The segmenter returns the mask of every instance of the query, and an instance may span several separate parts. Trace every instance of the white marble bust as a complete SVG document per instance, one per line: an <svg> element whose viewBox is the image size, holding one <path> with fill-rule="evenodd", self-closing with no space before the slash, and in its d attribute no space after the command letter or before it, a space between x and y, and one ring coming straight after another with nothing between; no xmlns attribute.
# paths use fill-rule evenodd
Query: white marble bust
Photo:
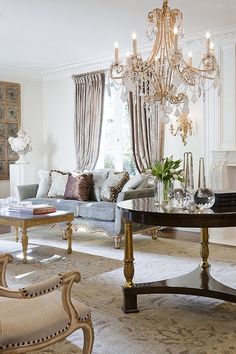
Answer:
<svg viewBox="0 0 236 354"><path fill-rule="evenodd" d="M28 152L32 151L31 140L30 138L22 128L21 127L17 134L17 137L9 137L8 141L11 146L12 150L18 154L19 155L19 159L16 162L16 163L21 164L27 163L26 159L25 161L25 156Z"/></svg>

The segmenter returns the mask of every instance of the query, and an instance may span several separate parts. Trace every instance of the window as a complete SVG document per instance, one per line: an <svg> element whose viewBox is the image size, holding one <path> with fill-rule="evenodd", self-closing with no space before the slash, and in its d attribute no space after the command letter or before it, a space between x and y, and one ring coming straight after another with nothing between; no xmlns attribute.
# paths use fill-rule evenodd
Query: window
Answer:
<svg viewBox="0 0 236 354"><path fill-rule="evenodd" d="M122 101L120 92L121 91L113 88L111 91L111 96L108 95L107 90L105 93L104 109L102 133L100 151L96 168L111 168L120 171L127 170L132 176L137 172L134 161L131 145L131 139L129 121L127 102Z"/></svg>

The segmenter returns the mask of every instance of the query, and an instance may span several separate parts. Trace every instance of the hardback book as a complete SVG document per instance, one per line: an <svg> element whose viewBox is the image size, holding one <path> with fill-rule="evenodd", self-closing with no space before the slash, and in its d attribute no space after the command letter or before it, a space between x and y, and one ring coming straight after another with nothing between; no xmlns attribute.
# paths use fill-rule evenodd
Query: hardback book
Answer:
<svg viewBox="0 0 236 354"><path fill-rule="evenodd" d="M40 204L38 205L20 206L12 206L8 208L8 211L14 213L18 213L34 215L38 215L52 213L57 211L56 207L48 204Z"/></svg>
<svg viewBox="0 0 236 354"><path fill-rule="evenodd" d="M215 206L236 206L236 191L216 191L214 192L215 196Z"/></svg>

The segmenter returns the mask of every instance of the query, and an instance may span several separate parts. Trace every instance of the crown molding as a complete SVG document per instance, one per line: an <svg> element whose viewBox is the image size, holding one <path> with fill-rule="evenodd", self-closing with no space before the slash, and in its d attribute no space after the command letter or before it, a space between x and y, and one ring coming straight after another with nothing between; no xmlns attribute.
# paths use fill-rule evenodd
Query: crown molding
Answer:
<svg viewBox="0 0 236 354"><path fill-rule="evenodd" d="M109 68L112 62L113 57L113 53L111 52L104 55L98 57L80 61L76 62L71 62L60 65L55 66L50 70L45 71L41 72L41 76L43 80L47 81L52 79L64 77L68 77L76 72L77 74L81 73L100 69ZM236 42L236 25L233 25L211 30L211 36L213 39L215 46L218 47L232 42ZM204 32L200 32L192 35L187 35L183 38L182 42L187 50L191 50L198 51L204 47L206 41ZM140 52L145 53L149 53L152 46L150 45L140 46ZM120 54L121 58L125 60L125 54L128 50L123 50Z"/></svg>

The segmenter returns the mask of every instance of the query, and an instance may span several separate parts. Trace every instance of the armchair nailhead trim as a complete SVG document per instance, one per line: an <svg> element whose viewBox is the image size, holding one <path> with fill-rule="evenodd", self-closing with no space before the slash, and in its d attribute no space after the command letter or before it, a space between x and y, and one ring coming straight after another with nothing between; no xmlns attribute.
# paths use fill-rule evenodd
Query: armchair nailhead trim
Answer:
<svg viewBox="0 0 236 354"><path fill-rule="evenodd" d="M38 292L32 293L28 293L27 289L26 288L22 288L22 293L23 293L25 297L30 297L32 298L36 296L48 293L54 290L60 286L62 285L63 277L64 276L60 276L60 280L58 284L55 285L50 288L42 290Z"/></svg>
<svg viewBox="0 0 236 354"><path fill-rule="evenodd" d="M32 341L22 342L15 343L9 344L4 345L0 347L0 350L3 350L9 348L13 348L17 346L17 347L31 345L37 343L43 342L58 335L67 330L70 328L70 323L68 323L65 327L52 334L42 338L33 340Z"/></svg>
<svg viewBox="0 0 236 354"><path fill-rule="evenodd" d="M89 314L86 314L86 316L82 318L83 317L79 317L80 322L81 321L85 321L89 318L91 318L91 313L87 313Z"/></svg>

